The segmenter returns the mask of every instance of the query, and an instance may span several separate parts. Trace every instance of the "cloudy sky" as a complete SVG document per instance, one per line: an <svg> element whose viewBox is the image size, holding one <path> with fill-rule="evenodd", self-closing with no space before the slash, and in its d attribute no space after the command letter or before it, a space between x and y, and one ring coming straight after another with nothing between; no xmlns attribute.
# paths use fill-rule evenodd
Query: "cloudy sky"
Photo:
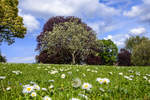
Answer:
<svg viewBox="0 0 150 100"><path fill-rule="evenodd" d="M26 26L28 30L27 33L26 37L23 39L16 39L16 41L13 45L9 46L4 42L0 48L2 52L2 54L6 56L8 61L8 62L23 63L31 63L35 62L35 57L38 53L39 52L35 52L36 44L37 46L36 38L42 30L44 24L50 17L55 16L75 16L80 18L97 32L97 37L100 39L110 39L114 41L117 45L119 49L120 48L124 47L124 41L131 36L133 36L137 35L150 37L150 0L19 0L20 2L18 7L19 9L19 15L23 17L25 26Z"/></svg>

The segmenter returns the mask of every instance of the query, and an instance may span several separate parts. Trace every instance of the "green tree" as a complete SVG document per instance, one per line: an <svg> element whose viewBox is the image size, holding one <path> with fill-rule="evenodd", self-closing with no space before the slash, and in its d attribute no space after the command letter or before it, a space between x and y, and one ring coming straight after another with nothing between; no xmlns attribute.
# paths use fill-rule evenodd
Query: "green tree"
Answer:
<svg viewBox="0 0 150 100"><path fill-rule="evenodd" d="M134 65L144 66L148 65L146 66L150 65L150 40L145 40L143 41L138 45L135 46L132 53L131 60Z"/></svg>
<svg viewBox="0 0 150 100"><path fill-rule="evenodd" d="M1 51L0 54L0 62L6 62L6 58L5 57L1 55Z"/></svg>
<svg viewBox="0 0 150 100"><path fill-rule="evenodd" d="M111 65L115 62L117 61L118 49L116 45L117 44L112 43L114 42L110 40L110 39L108 40L98 40L99 46L100 46L101 52L100 52L97 54L101 57L103 65L104 64Z"/></svg>
<svg viewBox="0 0 150 100"><path fill-rule="evenodd" d="M132 52L134 47L137 45L139 45L142 41L147 40L149 39L147 37L133 36L129 38L125 41L125 48L131 52Z"/></svg>
<svg viewBox="0 0 150 100"><path fill-rule="evenodd" d="M0 45L3 42L7 42L9 45L15 42L15 38L24 38L24 37L26 33L26 28L24 26L23 22L23 18L19 16L18 15L18 7L17 9L18 4L18 0L0 0Z"/></svg>
<svg viewBox="0 0 150 100"><path fill-rule="evenodd" d="M57 25L54 25L53 30L44 35L44 38L42 40L42 50L46 50L51 54L52 54L56 52L58 48L63 48L69 52L72 56L72 64L76 64L76 58L79 53L84 57L86 55L91 51L91 47L96 45L96 35L92 32L85 29L85 27L81 24L77 23L77 21L71 22L71 21L69 22L61 23ZM94 34L91 34L92 33Z"/></svg>

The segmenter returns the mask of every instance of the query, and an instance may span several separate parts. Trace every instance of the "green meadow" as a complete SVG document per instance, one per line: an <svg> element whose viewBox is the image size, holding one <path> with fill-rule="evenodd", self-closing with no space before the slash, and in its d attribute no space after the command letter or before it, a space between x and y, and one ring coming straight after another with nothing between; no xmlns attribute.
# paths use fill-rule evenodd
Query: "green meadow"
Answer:
<svg viewBox="0 0 150 100"><path fill-rule="evenodd" d="M108 66L100 66L78 65L60 65L38 64L11 64L7 63L5 64L0 64L0 100L56 100L150 100L150 67L128 67ZM97 78L103 79L107 79L107 81L103 82L99 82ZM27 87L31 87L30 91L26 91ZM44 96L49 97L49 99L45 99ZM84 87L84 85L86 82L88 85ZM37 88L32 88L32 87L37 86L39 87ZM36 95L31 95L33 93Z"/></svg>

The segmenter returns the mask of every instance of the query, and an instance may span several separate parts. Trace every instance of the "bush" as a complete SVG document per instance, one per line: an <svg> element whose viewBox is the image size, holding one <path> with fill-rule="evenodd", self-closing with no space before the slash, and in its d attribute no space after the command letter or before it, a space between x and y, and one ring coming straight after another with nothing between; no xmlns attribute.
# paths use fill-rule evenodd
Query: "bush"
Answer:
<svg viewBox="0 0 150 100"><path fill-rule="evenodd" d="M118 62L117 62L119 66L130 66L131 64L131 54L128 50L124 49L121 49L118 55Z"/></svg>
<svg viewBox="0 0 150 100"><path fill-rule="evenodd" d="M132 54L131 60L133 64L137 66L137 65L140 66L149 66L150 64L150 40L146 40L144 41L140 44L134 47Z"/></svg>
<svg viewBox="0 0 150 100"><path fill-rule="evenodd" d="M0 62L6 62L7 61L4 55L3 57L0 52Z"/></svg>

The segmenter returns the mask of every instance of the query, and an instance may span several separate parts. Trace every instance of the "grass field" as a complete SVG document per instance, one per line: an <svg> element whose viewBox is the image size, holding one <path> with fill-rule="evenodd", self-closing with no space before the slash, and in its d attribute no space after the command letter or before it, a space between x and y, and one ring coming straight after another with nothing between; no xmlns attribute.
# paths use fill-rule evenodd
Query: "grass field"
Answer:
<svg viewBox="0 0 150 100"><path fill-rule="evenodd" d="M28 64L0 64L0 100L56 100L150 100L150 67L126 67L106 66L99 66L77 65L60 65Z"/></svg>

